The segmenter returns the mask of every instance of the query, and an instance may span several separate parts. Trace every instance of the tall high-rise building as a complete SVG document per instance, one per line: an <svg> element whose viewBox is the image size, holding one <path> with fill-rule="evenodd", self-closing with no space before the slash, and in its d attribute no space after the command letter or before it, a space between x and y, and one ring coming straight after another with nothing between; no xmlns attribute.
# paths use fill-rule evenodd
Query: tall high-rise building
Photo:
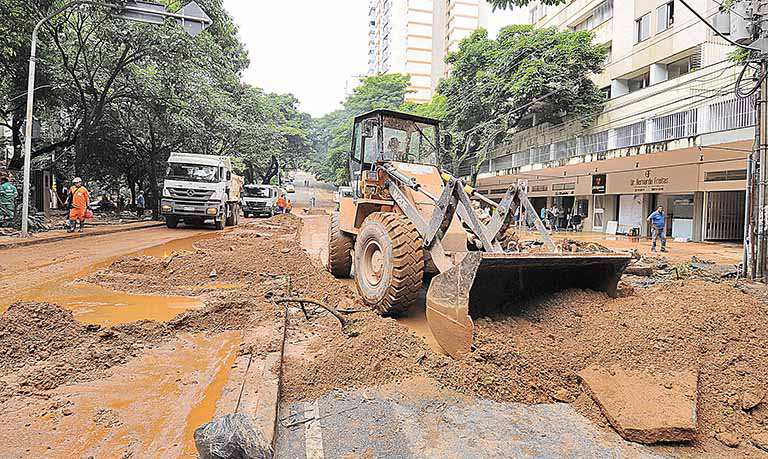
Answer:
<svg viewBox="0 0 768 459"><path fill-rule="evenodd" d="M446 76L447 68L444 61L448 52L457 49L459 41L478 28L488 26L489 6L484 0L369 0L369 74L394 73L402 73L411 76L411 87L407 99L416 102L429 102L440 79Z"/></svg>

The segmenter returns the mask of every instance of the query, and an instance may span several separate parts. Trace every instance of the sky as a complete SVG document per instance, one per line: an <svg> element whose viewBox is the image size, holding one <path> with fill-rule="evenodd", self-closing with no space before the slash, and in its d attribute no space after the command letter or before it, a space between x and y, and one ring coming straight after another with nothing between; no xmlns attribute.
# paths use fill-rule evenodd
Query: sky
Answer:
<svg viewBox="0 0 768 459"><path fill-rule="evenodd" d="M251 63L244 76L246 82L270 92L294 94L300 101L302 110L314 116L321 116L338 108L344 98L347 81L353 76L367 72L368 32L368 0L280 0L276 1L256 0L224 0L225 9L231 14L240 29L239 34L249 53ZM524 20L525 12L512 12L494 13L490 20L489 29L493 35L503 25Z"/></svg>

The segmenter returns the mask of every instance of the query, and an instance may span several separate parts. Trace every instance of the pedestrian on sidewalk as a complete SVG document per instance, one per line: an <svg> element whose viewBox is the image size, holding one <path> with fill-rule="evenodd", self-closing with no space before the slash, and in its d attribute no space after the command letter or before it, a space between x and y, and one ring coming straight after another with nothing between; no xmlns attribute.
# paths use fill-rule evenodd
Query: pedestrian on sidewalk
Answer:
<svg viewBox="0 0 768 459"><path fill-rule="evenodd" d="M80 177L76 177L73 181L73 185L70 189L69 193L68 202L70 209L67 232L74 232L77 228L77 223L80 222L79 232L83 231L85 221L87 217L90 200L90 196L88 191L82 184L82 180Z"/></svg>
<svg viewBox="0 0 768 459"><path fill-rule="evenodd" d="M145 198L143 194L143 191L139 191L137 195L135 200L137 216L139 219L143 219L145 213L146 203Z"/></svg>
<svg viewBox="0 0 768 459"><path fill-rule="evenodd" d="M18 190L9 180L7 176L2 176L0 179L0 226L3 226L7 222L11 222L14 220L15 212L16 200L18 196Z"/></svg>
<svg viewBox="0 0 768 459"><path fill-rule="evenodd" d="M666 233L665 229L666 223L666 218L663 206L659 206L654 212L650 214L647 220L651 224L652 236L652 246L651 251L656 253L657 239L661 239L661 252L666 252Z"/></svg>

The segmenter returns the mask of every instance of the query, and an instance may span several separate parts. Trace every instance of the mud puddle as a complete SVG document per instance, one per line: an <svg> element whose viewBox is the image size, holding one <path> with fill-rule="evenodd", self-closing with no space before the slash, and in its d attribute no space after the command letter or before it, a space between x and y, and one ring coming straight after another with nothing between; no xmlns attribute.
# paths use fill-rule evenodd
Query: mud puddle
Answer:
<svg viewBox="0 0 768 459"><path fill-rule="evenodd" d="M193 435L195 428L214 417L217 401L227 380L242 337L239 332L229 332L209 337L203 334L183 335L176 340L146 353L141 357L127 364L124 370L105 379L92 382L60 387L53 392L50 401L15 399L11 407L18 421L0 427L0 437L4 457L48 457L56 458L85 457L197 457ZM27 425L22 430L12 426Z"/></svg>
<svg viewBox="0 0 768 459"><path fill-rule="evenodd" d="M179 251L192 250L196 242L218 236L221 232L212 231L205 233L201 233L149 247L138 251L110 258L74 271L71 275L44 283L36 288L8 301L4 304L0 304L0 312L4 312L11 303L17 301L33 301L55 303L73 311L79 321L107 326L144 320L167 321L183 311L201 308L204 304L199 299L181 296L139 295L114 291L94 284L78 283L77 280L109 266L116 260L125 256L150 256L158 258L166 258ZM214 286L218 289L229 289L238 288L237 284L222 284Z"/></svg>
<svg viewBox="0 0 768 459"><path fill-rule="evenodd" d="M425 305L421 302L396 319L398 323L404 326L427 344L431 350L437 353L444 353L442 349L437 342L429 327L426 316Z"/></svg>

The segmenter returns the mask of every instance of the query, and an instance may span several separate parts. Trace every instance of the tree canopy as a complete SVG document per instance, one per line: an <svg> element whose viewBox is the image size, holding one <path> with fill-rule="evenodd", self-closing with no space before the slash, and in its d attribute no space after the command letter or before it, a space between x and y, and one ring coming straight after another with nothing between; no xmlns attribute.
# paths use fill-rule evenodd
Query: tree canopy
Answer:
<svg viewBox="0 0 768 459"><path fill-rule="evenodd" d="M212 27L195 37L190 37L170 19L160 26L126 21L113 16L108 8L89 6L75 7L58 16L42 29L39 41L35 115L44 127L39 138L33 139L33 157L54 152L59 171L128 186L132 190L145 187L151 200L158 198L166 160L171 150L231 156L250 181L270 181L277 172L277 164L298 165L309 152L310 117L298 110L298 101L292 95L272 94L241 83L241 75L249 62L247 52L237 36L238 28L223 7L222 0L197 0L213 21ZM65 4L65 0L0 0L0 15L9 20L0 25L0 68L4 76L0 83L0 120L12 133L14 152L11 167L19 168L22 158L21 142L25 108L26 74L32 25L42 17ZM185 1L163 0L169 11L177 11Z"/></svg>
<svg viewBox="0 0 768 459"><path fill-rule="evenodd" d="M475 169L487 158L487 153L508 135L518 129L541 123L559 123L566 119L581 115L595 113L604 104L605 96L589 78L603 69L607 51L605 47L594 44L592 33L585 31L577 32L552 28L536 29L528 25L513 25L502 29L496 39L490 39L485 30L479 29L461 42L458 50L448 56L447 61L451 66L450 76L440 83L438 93L446 98L446 125L455 137L454 148L451 152L455 172L467 159L474 158Z"/></svg>
<svg viewBox="0 0 768 459"><path fill-rule="evenodd" d="M542 4L547 5L557 5L565 3L566 0L488 0L488 3L492 5L494 9L498 8L505 9L510 9L514 7L522 7L527 6L531 3L535 1Z"/></svg>

